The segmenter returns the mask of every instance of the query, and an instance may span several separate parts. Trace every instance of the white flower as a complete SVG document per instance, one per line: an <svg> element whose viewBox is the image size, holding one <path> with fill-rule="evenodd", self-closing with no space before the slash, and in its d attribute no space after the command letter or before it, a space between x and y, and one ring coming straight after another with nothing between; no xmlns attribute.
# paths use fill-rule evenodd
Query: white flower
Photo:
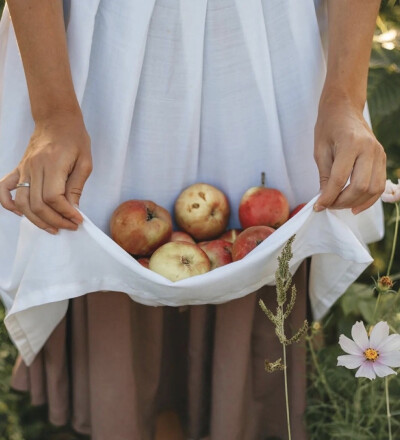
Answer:
<svg viewBox="0 0 400 440"><path fill-rule="evenodd" d="M339 342L340 346L347 354L338 357L338 366L343 366L349 369L353 369L358 368L355 377L365 377L372 380L377 377L383 377L393 374L397 374L391 367L400 367L400 334L395 334L389 335L389 327L387 323L381 321L374 326L369 338L363 322L358 322L352 326L352 340L344 335L340 335Z"/></svg>
<svg viewBox="0 0 400 440"><path fill-rule="evenodd" d="M394 203L400 201L400 178L397 184L394 183L390 180L386 180L386 185L384 193L381 195L381 199L385 202Z"/></svg>

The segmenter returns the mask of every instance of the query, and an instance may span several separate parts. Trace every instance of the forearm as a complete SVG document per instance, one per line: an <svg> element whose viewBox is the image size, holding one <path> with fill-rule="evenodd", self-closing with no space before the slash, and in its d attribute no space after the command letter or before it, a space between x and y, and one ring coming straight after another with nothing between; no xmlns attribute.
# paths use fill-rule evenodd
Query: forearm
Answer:
<svg viewBox="0 0 400 440"><path fill-rule="evenodd" d="M7 0L23 63L30 98L32 114L35 121L45 119L55 113L65 111L80 113L79 105L76 98L71 75L67 47L63 15L63 9L61 0Z"/></svg>
<svg viewBox="0 0 400 440"><path fill-rule="evenodd" d="M375 27L376 18L379 10L380 0L328 0L329 30L328 62L326 79L321 101L333 99L340 97L348 100L360 110L365 106L366 97L368 70L372 40Z"/></svg>

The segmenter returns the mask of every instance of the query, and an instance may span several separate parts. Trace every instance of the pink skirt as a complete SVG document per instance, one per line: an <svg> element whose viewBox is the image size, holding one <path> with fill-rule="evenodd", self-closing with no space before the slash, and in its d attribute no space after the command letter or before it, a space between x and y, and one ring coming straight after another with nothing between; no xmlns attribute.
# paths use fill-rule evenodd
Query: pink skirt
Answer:
<svg viewBox="0 0 400 440"><path fill-rule="evenodd" d="M67 315L56 328L31 366L27 367L19 357L16 363L12 379L12 387L17 390L30 392L33 405L48 404L50 422L57 426L70 422L77 432L91 435L92 440L151 440L154 436L155 420L158 413L166 409L175 409L179 414L189 440L263 440L270 436L286 437L286 426L282 372L268 373L264 371L264 359L273 361L282 356L282 350L271 324L258 305L258 298L274 309L276 304L274 287L267 286L243 298L219 305L190 306L185 309L146 306L136 303L122 292L96 292L71 300ZM303 416L305 405L306 376L305 342L289 347L288 368L290 383L292 430L297 440L306 440L306 434ZM297 304L287 324L288 335L300 327L306 315L307 303L307 271L304 263L294 277L298 292Z"/></svg>

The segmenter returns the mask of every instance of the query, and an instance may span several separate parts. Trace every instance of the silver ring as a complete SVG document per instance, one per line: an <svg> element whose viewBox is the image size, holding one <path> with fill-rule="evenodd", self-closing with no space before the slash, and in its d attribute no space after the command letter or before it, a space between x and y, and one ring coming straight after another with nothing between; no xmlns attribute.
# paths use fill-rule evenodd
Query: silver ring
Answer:
<svg viewBox="0 0 400 440"><path fill-rule="evenodd" d="M30 187L30 183L28 182L20 182L22 183L18 183L16 186L17 188L22 187Z"/></svg>

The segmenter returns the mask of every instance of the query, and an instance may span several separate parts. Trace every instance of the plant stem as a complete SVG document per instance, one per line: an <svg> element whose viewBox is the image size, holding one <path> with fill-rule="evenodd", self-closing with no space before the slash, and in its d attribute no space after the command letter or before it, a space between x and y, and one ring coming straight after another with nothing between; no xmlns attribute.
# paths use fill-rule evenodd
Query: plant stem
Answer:
<svg viewBox="0 0 400 440"><path fill-rule="evenodd" d="M373 314L372 323L374 326L375 324L375 320L376 312L377 312L381 297L381 292L379 292L375 306Z"/></svg>
<svg viewBox="0 0 400 440"><path fill-rule="evenodd" d="M291 440L291 435L290 418L289 397L288 392L288 388L287 367L286 345L283 342L282 347L283 345L283 362L285 367L284 368L284 376L285 392L286 410L287 420L288 436L288 440ZM283 326L284 328L284 322L282 319L282 335L284 331Z"/></svg>
<svg viewBox="0 0 400 440"><path fill-rule="evenodd" d="M391 420L390 406L389 393L389 381L387 375L385 378L385 388L386 402L387 416L388 428L389 440L392 440Z"/></svg>
<svg viewBox="0 0 400 440"><path fill-rule="evenodd" d="M387 276L389 276L392 268L392 266L394 259L395 252L397 241L398 233L399 219L400 215L399 210L399 205L396 201L395 205L396 211L396 217L394 235L393 239L392 250L390 259L387 271Z"/></svg>
<svg viewBox="0 0 400 440"><path fill-rule="evenodd" d="M316 353L313 346L312 342L311 337L307 337L307 341L308 343L311 356L314 366L315 367L323 385L328 396L330 400L336 411L337 416L342 420L342 416L340 408L337 403L336 399L332 390L329 385L325 375L322 370L317 359Z"/></svg>

